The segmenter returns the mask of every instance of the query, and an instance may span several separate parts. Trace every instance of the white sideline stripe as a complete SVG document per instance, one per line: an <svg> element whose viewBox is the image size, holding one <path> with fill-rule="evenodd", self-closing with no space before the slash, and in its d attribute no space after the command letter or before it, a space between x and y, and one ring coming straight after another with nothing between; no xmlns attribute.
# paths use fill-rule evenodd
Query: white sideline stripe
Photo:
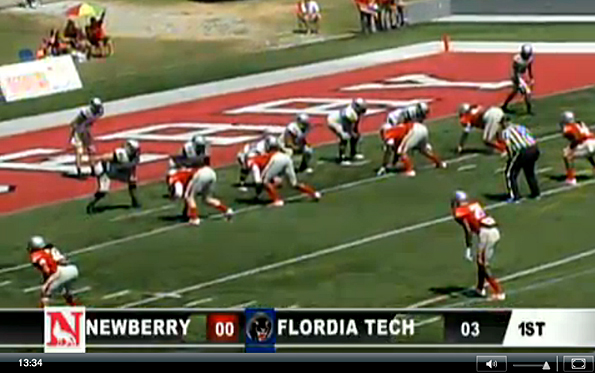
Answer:
<svg viewBox="0 0 595 373"><path fill-rule="evenodd" d="M42 289L42 285L37 285L39 286L35 286L27 288L22 291L25 293L29 293L35 291L40 290Z"/></svg>
<svg viewBox="0 0 595 373"><path fill-rule="evenodd" d="M377 234L360 239L299 256L267 265L258 267L193 285L187 287L172 291L173 293L182 294L242 278L305 261L311 259L337 252L386 238L432 226L448 221L452 221L452 215L443 217ZM595 183L595 178L572 186L564 186L548 190L542 193L542 196L547 196L586 186ZM152 297L144 300L128 303L118 308L128 308L153 302L162 299L158 297ZM507 205L505 201L486 206L486 210L495 209ZM427 300L419 303L431 302L429 303L437 302L434 300ZM417 304L410 306L415 308Z"/></svg>
<svg viewBox="0 0 595 373"><path fill-rule="evenodd" d="M108 294L102 297L103 300L111 299L124 296L130 293L130 290L125 290L117 292L109 294Z"/></svg>
<svg viewBox="0 0 595 373"><path fill-rule="evenodd" d="M212 302L213 300L213 298L205 298L197 300L185 304L184 307L194 307L194 306L206 303Z"/></svg>
<svg viewBox="0 0 595 373"><path fill-rule="evenodd" d="M9 280L5 280L7 281L0 282L0 287L3 287L8 285L12 283L13 282Z"/></svg>
<svg viewBox="0 0 595 373"><path fill-rule="evenodd" d="M442 43L438 41L432 41L373 52L298 66L216 81L160 92L140 95L128 98L105 103L106 112L105 117L158 108L210 97L256 89L355 70L378 65L423 57L439 53L442 49ZM76 115L79 108L72 109L21 118L0 122L0 137L60 126L66 126Z"/></svg>
<svg viewBox="0 0 595 373"><path fill-rule="evenodd" d="M89 291L91 290L91 287L89 286L85 286L85 287L73 290L71 293L74 295Z"/></svg>
<svg viewBox="0 0 595 373"><path fill-rule="evenodd" d="M550 278L550 280L533 282L529 285L516 289L511 290L506 292L507 295L514 294L536 289L541 287L545 287L570 279L593 273L595 272L595 268L590 269L569 275ZM455 308L461 306L469 305L477 303L489 302L489 299L476 298L478 299L468 299L443 306L440 308ZM441 320L443 317L438 316L420 322L415 324L416 327L427 325Z"/></svg>
<svg viewBox="0 0 595 373"><path fill-rule="evenodd" d="M459 172L473 169L477 168L477 165L475 164L472 164L468 165L462 166L457 169Z"/></svg>
<svg viewBox="0 0 595 373"><path fill-rule="evenodd" d="M294 304L288 307L290 309L294 309L299 308L299 304Z"/></svg>
<svg viewBox="0 0 595 373"><path fill-rule="evenodd" d="M235 305L228 307L229 308L245 308L255 304L257 302L255 301L249 301L247 302L246 302Z"/></svg>
<svg viewBox="0 0 595 373"><path fill-rule="evenodd" d="M595 22L595 16L583 15L453 15L432 20L433 22L440 23L591 23Z"/></svg>

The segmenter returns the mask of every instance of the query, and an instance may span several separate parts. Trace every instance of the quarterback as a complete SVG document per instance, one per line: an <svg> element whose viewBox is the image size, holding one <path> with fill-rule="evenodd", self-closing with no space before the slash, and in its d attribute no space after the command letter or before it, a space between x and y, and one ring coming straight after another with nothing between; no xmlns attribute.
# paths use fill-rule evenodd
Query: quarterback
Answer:
<svg viewBox="0 0 595 373"><path fill-rule="evenodd" d="M49 306L51 296L60 293L70 306L77 306L70 289L71 285L79 276L79 272L77 267L69 262L65 256L53 245L48 243L40 236L32 236L29 241L27 247L31 264L42 273L43 279L43 283L40 302L41 307L45 307Z"/></svg>
<svg viewBox="0 0 595 373"><path fill-rule="evenodd" d="M311 126L309 116L306 114L299 114L296 119L296 120L288 124L283 134L280 136L279 141L282 151L290 156L294 154L298 154L302 156L300 165L297 171L300 172L312 173L313 169L310 167L310 163L313 153L313 149L309 145L306 137L310 130Z"/></svg>
<svg viewBox="0 0 595 373"><path fill-rule="evenodd" d="M96 204L108 194L110 187L111 180L127 183L132 206L136 208L141 207L136 195L137 184L136 169L140 161L140 144L135 140L127 140L122 148L118 148L111 153L105 154L95 159L97 162L94 167L94 172L97 178L98 188L93 200L87 205L87 213L90 214L96 212Z"/></svg>
<svg viewBox="0 0 595 373"><path fill-rule="evenodd" d="M343 109L332 113L327 118L327 124L329 128L339 139L339 162L344 165L350 165L352 160L359 160L363 159L363 155L357 153L357 145L360 139L359 128L359 122L367 110L367 104L363 99L359 98L352 101L350 105ZM350 155L348 158L345 154L349 142L350 149Z"/></svg>
<svg viewBox="0 0 595 373"><path fill-rule="evenodd" d="M473 235L477 235L479 239L476 256L476 261L478 272L478 280L476 288L477 294L481 296L486 296L485 284L487 281L493 292L490 298L496 300L505 300L505 295L499 282L489 273L488 266L496 245L500 239L500 233L495 220L485 212L484 208L479 203L468 200L467 194L462 191L457 191L451 201L451 207L453 216L456 222L462 226L465 234L466 252L466 259L473 260L471 251Z"/></svg>
<svg viewBox="0 0 595 373"><path fill-rule="evenodd" d="M573 112L567 111L562 114L561 125L564 137L569 141L569 145L563 149L563 157L566 170L566 183L572 185L576 185L577 181L574 166L574 160L577 158L586 158L595 171L595 136L584 122L577 121Z"/></svg>

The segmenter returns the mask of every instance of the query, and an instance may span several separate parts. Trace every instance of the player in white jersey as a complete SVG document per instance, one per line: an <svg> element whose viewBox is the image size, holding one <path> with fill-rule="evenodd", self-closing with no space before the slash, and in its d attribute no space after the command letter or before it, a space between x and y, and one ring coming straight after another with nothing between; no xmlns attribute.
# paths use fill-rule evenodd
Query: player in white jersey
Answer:
<svg viewBox="0 0 595 373"><path fill-rule="evenodd" d="M313 150L309 145L306 138L311 126L310 123L308 114L299 114L294 122L289 123L284 132L280 137L279 141L282 151L291 156L295 154L303 155L297 171L300 172L312 173L313 171L309 164L313 154Z"/></svg>
<svg viewBox="0 0 595 373"><path fill-rule="evenodd" d="M533 115L531 100L532 90L534 83L534 77L532 68L534 60L533 50L531 44L524 44L521 49L520 53L514 56L512 70L512 79L513 89L502 106L502 110L506 113L512 113L508 108L509 104L519 92L524 98L528 114ZM527 82L524 75L527 74L529 79Z"/></svg>
<svg viewBox="0 0 595 373"><path fill-rule="evenodd" d="M97 178L98 188L93 200L87 205L87 213L91 214L96 212L96 204L108 194L110 188L111 180L114 180L128 184L128 189L131 201L133 207L139 208L140 204L136 195L137 183L136 169L140 161L140 146L138 142L134 140L127 140L122 148L117 148L114 152L103 155L95 159L97 162L94 167L94 171Z"/></svg>
<svg viewBox="0 0 595 373"><path fill-rule="evenodd" d="M210 147L206 139L202 136L196 134L191 140L184 143L179 154L175 155L170 158L170 169L175 169L200 166L210 162Z"/></svg>
<svg viewBox="0 0 595 373"><path fill-rule="evenodd" d="M349 165L352 160L358 160L363 159L363 155L357 153L357 147L360 137L358 125L366 111L367 104L363 99L359 98L354 100L350 105L343 109L330 114L327 119L329 129L339 138L339 162L344 165ZM345 153L349 142L350 148L350 155L348 158Z"/></svg>
<svg viewBox="0 0 595 373"><path fill-rule="evenodd" d="M256 141L245 145L241 152L238 153L237 158L239 165L240 165L239 188L240 191L244 192L248 190L246 186L246 181L250 173L250 169L248 165L248 161L255 156L265 154L266 152L266 143L273 137L268 134Z"/></svg>
<svg viewBox="0 0 595 373"><path fill-rule="evenodd" d="M70 140L71 144L75 149L76 165L77 173L80 177L82 174L81 168L84 164L83 160L84 156L89 157L94 153L93 141L90 129L95 122L104 115L104 108L100 98L93 98L90 102L90 106L81 109L76 118L71 123L71 135Z"/></svg>

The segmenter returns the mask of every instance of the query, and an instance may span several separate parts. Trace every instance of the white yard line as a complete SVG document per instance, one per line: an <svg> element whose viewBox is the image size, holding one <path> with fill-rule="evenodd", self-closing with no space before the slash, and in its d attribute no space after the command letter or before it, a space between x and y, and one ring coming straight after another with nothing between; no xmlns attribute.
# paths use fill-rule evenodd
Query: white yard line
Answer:
<svg viewBox="0 0 595 373"><path fill-rule="evenodd" d="M550 167L547 167L539 169L536 170L536 174L539 174L551 171L554 168Z"/></svg>
<svg viewBox="0 0 595 373"><path fill-rule="evenodd" d="M470 170L477 168L477 165L475 164L471 164L469 165L462 166L456 169L460 172Z"/></svg>
<svg viewBox="0 0 595 373"><path fill-rule="evenodd" d="M27 288L23 290L24 293L28 293L40 290L42 289L42 285L37 285L39 286L35 286Z"/></svg>
<svg viewBox="0 0 595 373"><path fill-rule="evenodd" d="M85 287L73 290L71 293L74 295L89 291L92 289L90 286L85 286Z"/></svg>
<svg viewBox="0 0 595 373"><path fill-rule="evenodd" d="M246 308L250 306L255 304L257 302L255 301L248 301L250 302L246 302L235 305L228 307L229 308Z"/></svg>
<svg viewBox="0 0 595 373"><path fill-rule="evenodd" d="M123 290L121 291L109 294L106 295L101 298L104 300L106 300L121 297L129 294L130 292L130 290Z"/></svg>
<svg viewBox="0 0 595 373"><path fill-rule="evenodd" d="M193 307L201 304L208 303L213 301L213 298L204 298L202 299L196 300L185 304L184 307Z"/></svg>
<svg viewBox="0 0 595 373"><path fill-rule="evenodd" d="M436 225L448 221L452 221L452 216L447 216L392 230L362 238L357 240L334 246L274 263L239 272L179 289L170 291L181 295L190 292L258 274L309 260L315 258L338 252L373 242L390 237ZM542 196L552 195L587 186L595 183L595 178L574 186L564 186L548 190L543 192ZM160 300L160 297L153 297L125 304L118 308L129 308L154 302ZM508 205L506 202L500 202L486 206L486 211ZM432 303L437 301L433 299L421 302L421 303L428 302Z"/></svg>
<svg viewBox="0 0 595 373"><path fill-rule="evenodd" d="M288 307L290 309L294 309L299 308L301 307L297 304L294 304Z"/></svg>
<svg viewBox="0 0 595 373"><path fill-rule="evenodd" d="M12 283L13 282L9 280L5 280L7 281L0 282L0 287L3 287L8 285Z"/></svg>

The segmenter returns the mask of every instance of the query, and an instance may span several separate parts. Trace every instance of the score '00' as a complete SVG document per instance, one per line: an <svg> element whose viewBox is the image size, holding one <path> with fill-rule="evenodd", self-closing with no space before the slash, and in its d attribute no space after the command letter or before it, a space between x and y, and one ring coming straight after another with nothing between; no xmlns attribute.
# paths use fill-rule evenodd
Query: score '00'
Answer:
<svg viewBox="0 0 595 373"><path fill-rule="evenodd" d="M224 336L229 337L233 337L235 334L235 324L232 322L216 322L215 325L215 333L217 337L222 337Z"/></svg>
<svg viewBox="0 0 595 373"><path fill-rule="evenodd" d="M461 325L461 335L464 337L472 337L477 338L480 334L479 322L462 322Z"/></svg>

